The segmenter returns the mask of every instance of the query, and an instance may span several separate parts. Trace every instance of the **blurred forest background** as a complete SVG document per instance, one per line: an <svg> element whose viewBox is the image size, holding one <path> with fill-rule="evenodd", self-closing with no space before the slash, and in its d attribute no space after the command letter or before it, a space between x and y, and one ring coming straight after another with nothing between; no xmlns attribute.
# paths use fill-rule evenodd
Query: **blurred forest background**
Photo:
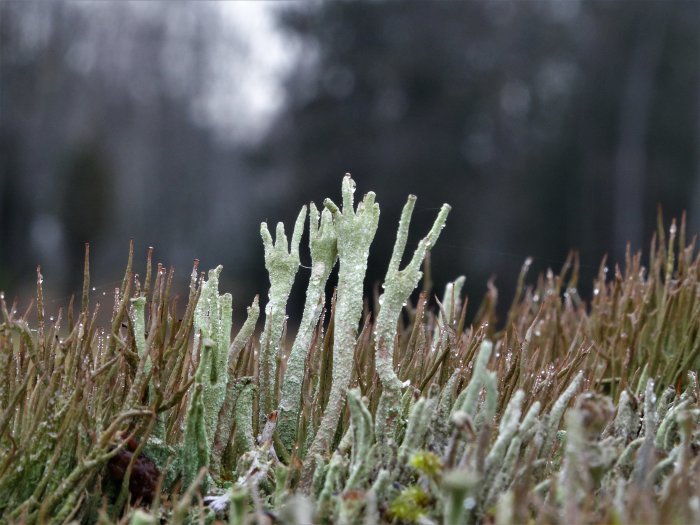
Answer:
<svg viewBox="0 0 700 525"><path fill-rule="evenodd" d="M570 248L580 251L583 294L606 252L611 265L622 258L627 240L636 249L647 246L660 203L669 219L687 209L691 234L700 231L700 1L357 2L132 2L112 1L50 2L1 0L0 5L0 288L28 299L32 292L35 264L42 264L46 287L56 307L80 284L83 242L91 241L94 293L110 295L126 260L129 239L134 239L139 271L143 271L147 246L155 246L155 260L175 266L183 290L196 256L204 269L223 263L222 288L233 292L236 314L241 315L254 294L268 291L258 224L263 220L291 224L302 203L338 197L343 173L352 172L360 193L376 190L382 214L367 281L368 287L383 278L400 210L409 192L419 196L411 237L417 241L427 230L442 201L450 202L454 209L432 258L437 290L462 273L467 276L466 292L477 302L494 275L504 304L509 303L519 269L527 255L534 258L533 272L560 267ZM294 294L299 305L304 287L300 284Z"/></svg>

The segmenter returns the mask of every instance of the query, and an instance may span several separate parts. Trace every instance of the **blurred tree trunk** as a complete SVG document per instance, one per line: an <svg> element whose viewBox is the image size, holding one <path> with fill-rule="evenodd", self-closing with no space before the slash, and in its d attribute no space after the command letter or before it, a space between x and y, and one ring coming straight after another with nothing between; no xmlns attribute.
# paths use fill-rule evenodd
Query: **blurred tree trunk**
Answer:
<svg viewBox="0 0 700 525"><path fill-rule="evenodd" d="M639 25L630 63L625 82L620 109L619 139L615 160L613 188L614 188L614 212L613 235L615 261L623 261L627 242L630 242L633 250L641 248L644 224L644 195L648 130L652 106L655 75L663 47L666 17L661 13L655 13L662 19L657 21L652 14L645 18Z"/></svg>

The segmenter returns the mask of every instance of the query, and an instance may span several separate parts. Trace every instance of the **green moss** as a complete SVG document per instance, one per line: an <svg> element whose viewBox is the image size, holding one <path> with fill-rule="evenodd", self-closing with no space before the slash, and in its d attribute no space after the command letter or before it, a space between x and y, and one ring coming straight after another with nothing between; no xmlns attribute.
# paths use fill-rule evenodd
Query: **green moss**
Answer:
<svg viewBox="0 0 700 525"><path fill-rule="evenodd" d="M395 522L418 523L418 520L425 515L431 502L430 496L421 488L417 486L410 486L403 489L391 502L388 509L388 518Z"/></svg>
<svg viewBox="0 0 700 525"><path fill-rule="evenodd" d="M434 453L427 451L420 451L413 454L410 459L410 465L420 473L431 478L438 478L442 472L443 468L441 459Z"/></svg>

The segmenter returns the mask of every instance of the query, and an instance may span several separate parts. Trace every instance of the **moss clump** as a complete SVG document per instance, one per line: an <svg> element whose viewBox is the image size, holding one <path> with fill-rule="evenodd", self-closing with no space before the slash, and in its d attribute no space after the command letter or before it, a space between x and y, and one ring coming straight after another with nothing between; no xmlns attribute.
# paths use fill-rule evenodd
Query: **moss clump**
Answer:
<svg viewBox="0 0 700 525"><path fill-rule="evenodd" d="M417 523L426 513L427 509L431 502L430 496L421 488L417 486L410 486L403 489L391 502L388 509L388 517L391 521L410 523Z"/></svg>
<svg viewBox="0 0 700 525"><path fill-rule="evenodd" d="M419 472L424 475L434 479L438 478L442 471L442 463L440 458L434 453L426 451L420 451L412 455L410 459L410 465Z"/></svg>

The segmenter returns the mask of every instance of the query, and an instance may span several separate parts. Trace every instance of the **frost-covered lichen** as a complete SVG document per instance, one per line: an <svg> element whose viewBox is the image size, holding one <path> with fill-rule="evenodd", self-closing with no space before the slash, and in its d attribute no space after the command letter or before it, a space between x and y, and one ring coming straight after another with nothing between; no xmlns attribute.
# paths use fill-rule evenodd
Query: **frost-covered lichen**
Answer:
<svg viewBox="0 0 700 525"><path fill-rule="evenodd" d="M259 424L263 426L267 416L275 407L274 391L275 377L275 361L280 349L281 339L286 319L286 305L300 263L299 249L307 207L303 206L296 220L290 245L288 242L283 222L278 223L274 242L265 222L262 222L260 231L263 242L265 255L265 265L269 275L270 285L268 302L265 308L265 326L261 337L259 367Z"/></svg>
<svg viewBox="0 0 700 525"><path fill-rule="evenodd" d="M257 295L252 304L247 310L247 316L246 320L228 349L228 361L226 373L228 377L224 400L219 412L217 426L212 449L212 467L216 473L220 470L222 456L229 441L234 421L234 411L240 408L240 404L244 402L247 396L241 397L242 390L250 385L252 379L248 377L236 378L236 367L240 353L253 335L260 312ZM246 406L252 411L252 398Z"/></svg>
<svg viewBox="0 0 700 525"><path fill-rule="evenodd" d="M330 211L326 208L322 211L319 223L319 213L314 203L311 203L309 217L309 244L311 256L311 273L306 293L306 299L303 314L297 334L288 357L280 394L278 431L282 444L290 450L296 438L296 430L301 402L300 397L305 371L305 363L311 344L314 330L318 323L325 301L325 286L337 257L337 238Z"/></svg>
<svg viewBox="0 0 700 525"><path fill-rule="evenodd" d="M333 346L333 361L332 382L328 402L318 430L306 456L312 459L329 446L342 412L346 393L350 381L359 320L362 311L363 293L363 286L370 246L375 236L379 218L379 205L374 202L376 196L372 191L366 194L355 210L353 199L356 183L347 174L342 183L342 210L328 198L323 204L331 212L337 239L337 246L340 263L338 281ZM313 471L311 460L306 471Z"/></svg>
<svg viewBox="0 0 700 525"><path fill-rule="evenodd" d="M407 242L411 217L417 197L411 195L404 206L398 227L397 235L392 255L384 282L384 292L379 298L380 308L376 323L375 338L375 366L383 388L377 415L377 435L383 439L390 438L394 430L394 422L397 416L395 408L400 396L401 384L394 369L393 359L394 355L396 326L401 312L409 297L416 287L422 275L420 268L426 253L436 242L445 224L450 208L448 204L443 205L428 235L420 241L411 260L404 269L399 269Z"/></svg>
<svg viewBox="0 0 700 525"><path fill-rule="evenodd" d="M228 380L227 368L232 318L232 296L226 293L220 296L218 292L219 278L223 266L219 266L209 271L208 279L202 283L200 295L194 315L194 345L198 348L201 340L202 354L197 372L198 381L202 386L202 401L204 412L205 428L209 449L213 445L217 427L219 413L224 402Z"/></svg>

